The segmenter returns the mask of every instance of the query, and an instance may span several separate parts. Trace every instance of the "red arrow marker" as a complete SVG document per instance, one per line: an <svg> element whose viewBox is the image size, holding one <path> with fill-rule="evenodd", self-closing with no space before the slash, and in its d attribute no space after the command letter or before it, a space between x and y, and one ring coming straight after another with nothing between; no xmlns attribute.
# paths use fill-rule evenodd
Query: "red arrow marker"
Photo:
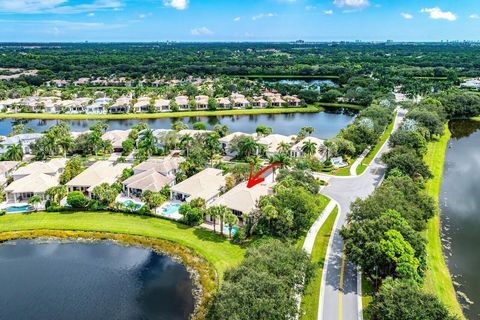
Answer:
<svg viewBox="0 0 480 320"><path fill-rule="evenodd" d="M274 167L282 165L283 164L280 162L274 163L261 170L253 176L253 165L251 165L250 170L250 176L247 184L247 188L251 188L260 183L264 181L264 178L260 176L270 169L274 168Z"/></svg>

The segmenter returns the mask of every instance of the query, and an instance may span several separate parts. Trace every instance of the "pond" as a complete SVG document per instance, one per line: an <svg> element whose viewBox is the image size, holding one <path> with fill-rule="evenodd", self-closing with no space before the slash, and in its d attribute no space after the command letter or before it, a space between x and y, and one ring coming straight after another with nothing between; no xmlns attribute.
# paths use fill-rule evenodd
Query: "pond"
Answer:
<svg viewBox="0 0 480 320"><path fill-rule="evenodd" d="M442 229L442 240L444 247L444 252L448 266L453 278L459 300L464 307L464 313L468 319L480 319L480 274L478 270L480 263L479 247L480 241L480 128L480 122L463 120L450 122L450 128L453 134L446 155L440 201L441 205Z"/></svg>
<svg viewBox="0 0 480 320"><path fill-rule="evenodd" d="M0 319L131 319L188 319L194 308L193 287L189 274L184 266L167 256L158 254L146 248L122 246L109 241L97 242L70 242L31 240L16 240L0 245Z"/></svg>
<svg viewBox="0 0 480 320"><path fill-rule="evenodd" d="M226 116L193 117L177 118L168 118L137 120L108 120L109 130L117 129L122 130L130 129L134 125L139 123L140 121L148 123L151 128L156 129L160 129L171 128L173 121L181 121L187 123L192 127L192 124L198 121L205 122L210 129L219 124L228 126L231 132L242 131L242 132L253 133L258 125L264 125L273 128L274 133L286 135L297 134L300 128L306 126L311 126L315 128L314 136L326 139L335 137L341 129L346 127L355 117L357 111L342 109L333 109L325 112L311 113L274 114L252 115ZM57 120L24 120L2 119L0 122L0 135L7 135L12 131L12 126L17 123L23 123L28 127L33 129L37 132L41 132L47 129L51 126L60 122ZM94 120L70 120L65 122L70 126L72 131L85 131L97 121Z"/></svg>

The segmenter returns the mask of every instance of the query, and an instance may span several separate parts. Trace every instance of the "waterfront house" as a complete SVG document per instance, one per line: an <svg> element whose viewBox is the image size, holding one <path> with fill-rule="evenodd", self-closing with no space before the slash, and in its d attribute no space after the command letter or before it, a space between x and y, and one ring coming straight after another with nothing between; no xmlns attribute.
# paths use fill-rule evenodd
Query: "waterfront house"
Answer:
<svg viewBox="0 0 480 320"><path fill-rule="evenodd" d="M253 97L251 104L253 108L266 108L268 103L263 97L259 97L255 96L256 97Z"/></svg>
<svg viewBox="0 0 480 320"><path fill-rule="evenodd" d="M0 142L0 154L4 154L7 150L10 145L16 145L20 144L22 147L24 155L25 154L30 154L31 150L30 145L35 142L42 137L43 137L43 134L39 133L28 133L26 134L21 134L10 137L5 138L4 140Z"/></svg>
<svg viewBox="0 0 480 320"><path fill-rule="evenodd" d="M50 188L59 185L59 178L65 167L67 159L63 158L56 158L49 161L39 162L33 162L17 169L12 174L13 182L8 185L5 190L7 201L11 203L26 202L33 196L38 195L43 200L45 200L45 192Z"/></svg>
<svg viewBox="0 0 480 320"><path fill-rule="evenodd" d="M149 109L151 102L151 98L146 96L145 96L138 98L137 102L134 105L134 111L140 113L144 113L149 111Z"/></svg>
<svg viewBox="0 0 480 320"><path fill-rule="evenodd" d="M18 98L16 99L11 99L1 100L0 103L0 111L2 112L11 111L9 110L15 109L16 106L21 104L22 100L23 99Z"/></svg>
<svg viewBox="0 0 480 320"><path fill-rule="evenodd" d="M178 132L178 136L181 137L187 135L189 135L195 138L199 136L208 134L214 131L209 130L199 130L187 129L183 129L185 130L181 130Z"/></svg>
<svg viewBox="0 0 480 320"><path fill-rule="evenodd" d="M90 82L90 78L84 77L83 77L73 82L74 87L75 86L79 86L88 84Z"/></svg>
<svg viewBox="0 0 480 320"><path fill-rule="evenodd" d="M227 109L231 108L231 102L229 98L221 97L216 99L217 103L217 108L220 109Z"/></svg>
<svg viewBox="0 0 480 320"><path fill-rule="evenodd" d="M280 107L284 106L286 102L282 98L280 94L276 95L271 96L270 100L272 104L272 107Z"/></svg>
<svg viewBox="0 0 480 320"><path fill-rule="evenodd" d="M288 104L289 107L300 107L302 104L302 100L300 99L296 96L285 96L284 99Z"/></svg>
<svg viewBox="0 0 480 320"><path fill-rule="evenodd" d="M160 98L155 101L155 108L157 112L166 112L171 111L170 104L170 100Z"/></svg>
<svg viewBox="0 0 480 320"><path fill-rule="evenodd" d="M149 170L141 172L130 177L122 182L122 189L124 193L127 197L140 197L144 192L148 190L154 192L159 192L166 186L172 186L175 182L175 178L171 176L168 177L158 172L154 169L149 169Z"/></svg>
<svg viewBox="0 0 480 320"><path fill-rule="evenodd" d="M113 104L109 107L108 112L116 114L121 113L126 113L130 110L132 99L130 96L124 96L117 99L114 104Z"/></svg>
<svg viewBox="0 0 480 320"><path fill-rule="evenodd" d="M232 148L232 141L236 138L244 136L249 136L255 139L257 138L257 134L249 134L241 132L234 132L219 139L220 144L224 154L228 156L233 157L237 156L238 153L234 150Z"/></svg>
<svg viewBox="0 0 480 320"><path fill-rule="evenodd" d="M239 109L243 109L247 108L250 104L250 102L246 99L244 95L236 93L235 93L231 95L232 101L233 99L233 104L234 108Z"/></svg>
<svg viewBox="0 0 480 320"><path fill-rule="evenodd" d="M240 224L244 223L243 218L247 216L257 208L258 202L262 196L272 194L272 189L273 183L265 182L258 184L254 187L250 188L247 187L247 182L242 182L213 201L209 206L214 206L223 205L230 209L239 218ZM205 220L210 221L212 220L208 215Z"/></svg>
<svg viewBox="0 0 480 320"><path fill-rule="evenodd" d="M267 157L273 156L279 153L279 146L284 143L289 145L293 144L296 138L296 136L294 135L286 136L278 134L270 134L270 135L262 137L258 139L257 144L261 146L260 150L261 149L263 149Z"/></svg>
<svg viewBox="0 0 480 320"><path fill-rule="evenodd" d="M121 152L123 151L123 147L122 143L128 139L129 134L131 130L112 130L105 132L102 136L102 140L107 140L111 141L114 152Z"/></svg>
<svg viewBox="0 0 480 320"><path fill-rule="evenodd" d="M86 106L84 111L88 114L105 114L106 112L105 106L111 102L111 98L104 97L96 99L94 103Z"/></svg>
<svg viewBox="0 0 480 320"><path fill-rule="evenodd" d="M222 170L211 168L207 168L202 171L187 179L171 187L171 199L185 202L188 202L196 198L202 198L208 204L214 201L220 194L224 188L226 183L225 177Z"/></svg>
<svg viewBox="0 0 480 320"><path fill-rule="evenodd" d="M302 149L304 145L307 141L311 142L315 144L315 153L312 155L315 157L319 160L321 161L325 161L326 159L326 152L322 151L321 150L324 145L324 140L318 138L312 137L307 137L302 140L293 146L290 150L290 155L293 157L298 158L303 157L304 153Z"/></svg>
<svg viewBox="0 0 480 320"><path fill-rule="evenodd" d="M200 95L195 97L195 104L197 109L200 110L207 110L208 108L208 103L209 97L205 95Z"/></svg>
<svg viewBox="0 0 480 320"><path fill-rule="evenodd" d="M122 175L124 169L130 168L130 164L124 163L120 163L116 164L111 161L97 161L66 184L68 192L79 191L83 192L86 196L91 197L92 192L95 187L101 184L106 183L110 185L117 181Z"/></svg>
<svg viewBox="0 0 480 320"><path fill-rule="evenodd" d="M186 96L177 96L175 99L175 101L177 105L179 110L181 111L185 111L190 109L189 102L189 98Z"/></svg>

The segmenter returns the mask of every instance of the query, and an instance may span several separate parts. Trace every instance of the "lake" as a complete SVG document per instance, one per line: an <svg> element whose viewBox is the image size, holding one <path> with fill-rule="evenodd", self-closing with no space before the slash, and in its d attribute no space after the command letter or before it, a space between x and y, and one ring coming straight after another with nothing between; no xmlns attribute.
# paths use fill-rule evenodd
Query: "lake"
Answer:
<svg viewBox="0 0 480 320"><path fill-rule="evenodd" d="M217 124L229 126L231 132L239 131L249 133L253 133L258 125L264 125L273 128L274 133L286 135L297 134L300 128L306 126L311 126L315 128L314 136L326 139L335 137L341 129L346 127L355 117L357 111L344 109L334 109L323 112L309 113L272 114L252 115L222 116L196 117L174 118L144 119L146 120L108 120L109 130L117 129L124 130L129 129L140 121L148 123L151 128L156 129L160 129L171 128L173 121L181 121L189 124L191 128L193 123L200 121L205 122L211 130ZM57 120L28 120L0 119L0 135L7 135L12 131L12 126L16 123L23 123L28 127L33 129L37 132L41 132L47 129L51 126L60 122ZM97 121L94 120L70 120L65 122L70 126L72 131L85 131Z"/></svg>
<svg viewBox="0 0 480 320"><path fill-rule="evenodd" d="M464 313L468 319L480 319L480 275L478 271L480 266L480 256L479 252L480 236L480 122L463 120L461 121L451 121L450 126L452 137L446 156L440 201L441 205L442 231L442 241L448 266L453 278L459 300L464 307Z"/></svg>
<svg viewBox="0 0 480 320"><path fill-rule="evenodd" d="M158 254L146 248L122 246L108 241L87 243L32 240L16 240L0 245L0 319L28 320L33 319L153 319L188 319L194 308L193 286L186 268L167 256Z"/></svg>

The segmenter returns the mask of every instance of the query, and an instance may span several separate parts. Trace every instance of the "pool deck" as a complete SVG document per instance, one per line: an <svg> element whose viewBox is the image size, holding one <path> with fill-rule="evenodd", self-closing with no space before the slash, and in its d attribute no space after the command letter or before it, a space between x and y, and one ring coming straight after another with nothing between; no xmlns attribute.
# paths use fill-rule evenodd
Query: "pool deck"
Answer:
<svg viewBox="0 0 480 320"><path fill-rule="evenodd" d="M180 220L182 217L183 216L179 214L178 211L176 213L168 214L163 213L163 210L169 206L173 204L182 204L182 202L176 201L167 201L155 210L155 214L159 216L175 220Z"/></svg>

